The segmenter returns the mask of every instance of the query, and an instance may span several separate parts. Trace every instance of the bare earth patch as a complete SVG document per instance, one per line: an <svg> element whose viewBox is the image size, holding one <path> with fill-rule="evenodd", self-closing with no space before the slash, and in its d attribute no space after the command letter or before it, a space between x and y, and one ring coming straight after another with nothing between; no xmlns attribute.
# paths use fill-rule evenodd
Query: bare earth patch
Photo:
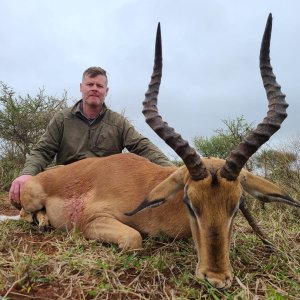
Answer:
<svg viewBox="0 0 300 300"><path fill-rule="evenodd" d="M14 216L19 215L19 211L11 205L8 199L8 195L6 194L0 194L0 214L11 216Z"/></svg>
<svg viewBox="0 0 300 300"><path fill-rule="evenodd" d="M192 240L173 241L163 236L156 238L145 238L143 251L122 253L115 245L104 244L98 241L88 241L77 232L64 232L54 231L42 233L36 227L21 220L16 221L10 220L0 222L0 296L8 299L156 299L299 299L300 291L300 233L299 214L297 210L277 205L269 205L265 211L255 210L256 217L260 224L277 248L276 252L269 252L257 237L253 235L249 226L240 214L235 221L230 256L235 275L233 286L225 291L215 289L208 284L197 279L194 275L197 259ZM9 203L7 196L0 196L0 214L17 215L18 211Z"/></svg>

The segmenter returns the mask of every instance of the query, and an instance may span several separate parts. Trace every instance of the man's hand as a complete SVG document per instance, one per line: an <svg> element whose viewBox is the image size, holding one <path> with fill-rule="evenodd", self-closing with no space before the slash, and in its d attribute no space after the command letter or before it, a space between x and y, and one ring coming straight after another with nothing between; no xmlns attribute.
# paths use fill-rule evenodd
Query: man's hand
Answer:
<svg viewBox="0 0 300 300"><path fill-rule="evenodd" d="M21 209L20 202L20 192L26 182L31 178L32 178L32 175L22 175L18 177L12 182L9 193L9 198L11 202L16 208Z"/></svg>

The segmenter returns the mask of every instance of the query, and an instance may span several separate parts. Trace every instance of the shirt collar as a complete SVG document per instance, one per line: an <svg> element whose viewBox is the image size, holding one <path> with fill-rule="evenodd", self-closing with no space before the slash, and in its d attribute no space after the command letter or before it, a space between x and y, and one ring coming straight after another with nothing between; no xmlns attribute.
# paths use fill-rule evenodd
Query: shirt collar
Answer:
<svg viewBox="0 0 300 300"><path fill-rule="evenodd" d="M88 121L91 126L99 117L100 116L104 114L104 113L107 109L107 108L104 102L102 108L102 109L98 116L96 118L92 119L88 119L83 113L82 107L83 101L82 99L75 103L75 104L72 109L73 114L74 114L83 118Z"/></svg>

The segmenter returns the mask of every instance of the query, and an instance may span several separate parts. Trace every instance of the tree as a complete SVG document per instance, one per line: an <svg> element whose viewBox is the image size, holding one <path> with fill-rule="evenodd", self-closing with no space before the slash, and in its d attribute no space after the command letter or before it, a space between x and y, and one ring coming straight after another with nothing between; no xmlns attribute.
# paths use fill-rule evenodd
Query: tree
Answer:
<svg viewBox="0 0 300 300"><path fill-rule="evenodd" d="M261 169L265 178L274 182L281 186L291 194L297 198L300 194L299 190L300 186L300 158L299 147L298 150L294 147L297 144L292 142L275 150L271 149L267 150L262 150L256 157L256 163L257 167Z"/></svg>
<svg viewBox="0 0 300 300"><path fill-rule="evenodd" d="M290 140L287 144L275 149L265 149L269 145L265 145L263 149L254 154L248 161L245 166L250 172L254 169L264 177L280 186L290 194L294 196L296 199L300 197L300 138L299 135L295 138ZM231 119L223 121L225 128L215 130L215 134L210 137L195 137L194 140L195 147L200 154L207 157L211 156L226 159L231 151L244 139L253 128L252 125L246 122L243 116L242 116L232 120Z"/></svg>
<svg viewBox="0 0 300 300"><path fill-rule="evenodd" d="M44 89L40 89L36 96L33 97L27 94L25 97L20 96L16 96L14 90L0 81L0 164L2 179L0 184L0 188L8 184L3 183L11 180L24 164L26 156L45 130L47 125L55 112L63 108L67 107L67 94L65 91L61 98L44 95Z"/></svg>
<svg viewBox="0 0 300 300"><path fill-rule="evenodd" d="M270 149L268 150L262 150L256 157L256 163L257 167L262 169L263 171L264 177L267 178L272 179L275 175L275 178L277 173L282 173L284 170L291 169L291 165L296 162L298 156L294 153L280 150L276 150Z"/></svg>
<svg viewBox="0 0 300 300"><path fill-rule="evenodd" d="M218 157L224 159L228 156L231 151L244 139L253 128L252 124L246 122L243 116L232 119L228 119L222 121L226 127L223 130L223 128L215 130L216 134L210 137L194 137L194 143L195 147L200 154L207 157ZM252 169L251 165L248 161L247 166L250 169Z"/></svg>

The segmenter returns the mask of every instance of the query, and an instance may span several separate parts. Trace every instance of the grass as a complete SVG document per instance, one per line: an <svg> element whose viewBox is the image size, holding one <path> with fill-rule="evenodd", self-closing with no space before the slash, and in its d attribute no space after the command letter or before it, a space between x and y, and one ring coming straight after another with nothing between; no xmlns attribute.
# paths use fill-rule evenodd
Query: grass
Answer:
<svg viewBox="0 0 300 300"><path fill-rule="evenodd" d="M268 236L274 243L277 250L270 253L253 233L241 214L235 219L230 256L235 275L233 286L227 290L217 290L194 276L197 260L196 254L191 239L174 241L164 236L144 239L143 250L136 252L122 252L114 245L105 244L98 241L88 241L77 232L63 232L55 231L44 233L39 232L36 227L22 221L8 221L0 222L0 295L6 299L119 299L262 299L299 299L300 291L300 234L299 213L296 209L276 204L266 205L266 210L259 210L254 206L256 218ZM0 203L0 215L7 207L7 200L3 199Z"/></svg>

